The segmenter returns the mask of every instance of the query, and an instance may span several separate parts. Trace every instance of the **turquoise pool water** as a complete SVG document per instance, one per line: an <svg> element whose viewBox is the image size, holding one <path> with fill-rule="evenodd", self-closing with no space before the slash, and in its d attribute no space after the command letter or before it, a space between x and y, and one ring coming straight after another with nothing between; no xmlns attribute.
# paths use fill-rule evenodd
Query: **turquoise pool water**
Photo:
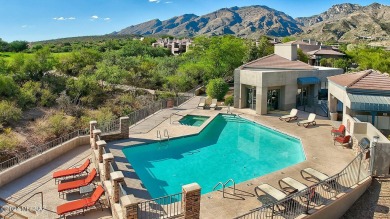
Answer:
<svg viewBox="0 0 390 219"><path fill-rule="evenodd" d="M194 126L198 126L198 127L202 125L209 117L205 116L187 115L180 119L179 122L180 124L185 125Z"/></svg>
<svg viewBox="0 0 390 219"><path fill-rule="evenodd" d="M219 115L212 120L200 134L188 137L173 139L168 142L147 144L129 147L123 149L124 154L153 198L164 196L181 192L181 186L189 183L196 182L202 187L202 194L209 193L218 182L225 182L231 178L238 183L273 172L298 163L305 160L304 152L300 141L290 136L283 134L242 118L229 115Z"/></svg>

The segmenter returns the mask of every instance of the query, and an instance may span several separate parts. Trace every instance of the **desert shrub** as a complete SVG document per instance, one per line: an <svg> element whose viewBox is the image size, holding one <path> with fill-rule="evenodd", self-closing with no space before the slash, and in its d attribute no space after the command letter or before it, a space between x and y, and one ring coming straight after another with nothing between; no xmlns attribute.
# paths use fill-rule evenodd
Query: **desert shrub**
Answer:
<svg viewBox="0 0 390 219"><path fill-rule="evenodd" d="M98 124L101 124L106 123L110 121L112 121L118 117L114 115L109 107L102 107L97 110L93 110L86 112L86 114L82 116L80 120L83 122L81 123L87 123L88 125L89 121L90 121L94 120L98 122Z"/></svg>
<svg viewBox="0 0 390 219"><path fill-rule="evenodd" d="M224 103L226 106L231 105L229 106L233 106L234 102L234 97L232 96L228 96L227 98L226 96Z"/></svg>
<svg viewBox="0 0 390 219"><path fill-rule="evenodd" d="M41 92L40 83L38 82L29 81L25 83L20 90L20 92L18 100L18 105L24 109L31 107L33 107L37 105L37 102Z"/></svg>
<svg viewBox="0 0 390 219"><path fill-rule="evenodd" d="M155 95L159 98L157 99L166 99L170 98L175 97L175 93L174 92L164 91L159 91L155 93L157 94Z"/></svg>
<svg viewBox="0 0 390 219"><path fill-rule="evenodd" d="M18 147L20 142L19 141L16 135L10 130L11 131L6 131L2 134L0 134L0 154L5 153L3 154L7 154L13 151Z"/></svg>
<svg viewBox="0 0 390 219"><path fill-rule="evenodd" d="M63 113L58 113L51 115L48 119L48 130L49 130L51 134L53 134L57 137L58 137L73 130L73 125L75 121L74 117L68 116Z"/></svg>
<svg viewBox="0 0 390 219"><path fill-rule="evenodd" d="M0 96L8 98L13 97L18 93L19 89L18 87L12 78L13 77L2 75L0 75Z"/></svg>
<svg viewBox="0 0 390 219"><path fill-rule="evenodd" d="M60 136L68 133L76 129L74 126L75 122L75 118L71 116L69 116L62 112L55 112L50 115L48 115L43 118L36 120L36 121L32 126L35 138L37 138L38 139L33 139L38 143L42 143L46 141Z"/></svg>
<svg viewBox="0 0 390 219"><path fill-rule="evenodd" d="M10 122L11 121L15 121L21 118L22 113L21 109L16 106L15 103L9 101L3 100L1 101L0 102L0 124L5 124Z"/></svg>
<svg viewBox="0 0 390 219"><path fill-rule="evenodd" d="M206 91L207 95L213 98L215 98L219 100L224 98L223 97L225 96L229 89L228 84L221 78L216 78L218 79L214 79L210 80L207 86Z"/></svg>
<svg viewBox="0 0 390 219"><path fill-rule="evenodd" d="M48 89L43 89L41 90L40 105L42 106L49 107L54 105L56 101L56 95Z"/></svg>

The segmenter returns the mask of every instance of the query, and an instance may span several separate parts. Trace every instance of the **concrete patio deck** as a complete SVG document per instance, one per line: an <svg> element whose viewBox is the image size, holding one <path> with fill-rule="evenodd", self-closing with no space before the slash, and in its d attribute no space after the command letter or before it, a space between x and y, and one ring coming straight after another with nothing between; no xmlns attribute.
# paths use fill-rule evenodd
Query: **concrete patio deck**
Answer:
<svg viewBox="0 0 390 219"><path fill-rule="evenodd" d="M298 127L295 122L283 122L278 119L279 113L262 116L257 115L250 109L232 109L232 113L238 114L242 117L279 130L301 139L307 159L303 162L261 177L256 178L237 184L237 190L235 196L228 189L225 198L222 197L222 192L218 191L202 195L201 208L201 218L233 218L263 205L254 192L254 188L261 183L268 183L276 187L279 179L289 176L310 186L313 182L303 180L298 171L307 167L315 168L329 175L333 175L343 169L354 157L352 150L338 146L334 146L330 133L333 123L326 118L317 117L317 126L308 128ZM149 194L125 157L122 152L123 147L136 144L152 142L158 139L156 135L157 130L168 130L171 138L197 134L219 113L226 113L227 108L223 107L217 110L201 109L196 109L200 97L195 97L178 108L168 109L163 110L153 115L130 128L130 138L108 143L108 150L115 155L115 166L124 173L127 193L132 194L140 201L151 199ZM90 147L86 145L75 149L65 154L59 158L0 188L0 197L19 204L36 192L44 192L44 211L38 211L36 215L28 214L29 218L58 218L56 207L61 204L80 198L78 193L71 193L64 199L58 197L57 186L52 178L52 173L56 170L81 165L87 157L91 157ZM176 123L182 116L187 114L211 116L201 127L184 126ZM107 208L103 211L99 210L87 211L86 216L78 215L66 218L112 218L111 213ZM39 195L22 205L28 207L39 207ZM299 112L299 119L306 119L309 113ZM280 114L288 114L288 112L280 112Z"/></svg>
<svg viewBox="0 0 390 219"><path fill-rule="evenodd" d="M316 116L317 126L306 128L297 126L296 122L283 122L277 118L281 115L277 113L261 116L257 115L253 110L245 109L232 109L232 113L238 114L242 117L278 130L301 139L306 155L306 160L296 165L288 167L270 174L243 182L236 185L237 194L227 194L223 199L222 192L217 191L202 195L201 208L201 218L231 218L238 216L263 205L256 196L254 192L254 188L261 183L267 183L277 187L278 180L288 176L296 179L308 185L314 184L312 182L304 180L300 175L300 170L307 167L311 167L330 175L336 174L340 171L355 157L352 150L343 148L342 146L334 146L330 131L334 123L326 118ZM128 162L122 151L123 147L152 142L158 140L156 133L159 129L163 134L163 130L167 129L171 138L197 134L219 113L227 113L227 108L223 107L216 110L210 110L196 109L200 97L195 97L177 108L163 110L151 116L138 124L137 131L131 131L135 128L130 128L130 138L122 140L108 143L109 151L114 154L117 168L124 173L128 194L132 194L140 201L147 200L151 197L132 167ZM182 116L187 114L211 116L201 127L184 126L176 123ZM299 112L299 119L307 119L309 113ZM288 114L288 112L279 112L282 114Z"/></svg>
<svg viewBox="0 0 390 219"><path fill-rule="evenodd" d="M60 169L67 169L71 167L82 165L87 158L91 158L91 152L89 144L77 148L52 161L28 174L0 188L0 197L9 201L19 204L30 197L32 195L39 192L43 192L43 210L38 210L35 215L25 211L17 211L21 214L30 218L35 218L39 219L48 218L59 218L56 212L57 206L68 202L74 200L81 198L78 192L69 193L63 198L59 198L57 190L57 185L52 177L53 172ZM85 216L79 215L69 216L66 218L77 219L81 218L86 219L97 219L95 218L107 219L112 218L110 210L106 208L103 212L99 209L91 209L91 211L86 211ZM35 196L24 204L21 206L33 209L37 209L41 208L40 195ZM12 218L21 218L16 216Z"/></svg>

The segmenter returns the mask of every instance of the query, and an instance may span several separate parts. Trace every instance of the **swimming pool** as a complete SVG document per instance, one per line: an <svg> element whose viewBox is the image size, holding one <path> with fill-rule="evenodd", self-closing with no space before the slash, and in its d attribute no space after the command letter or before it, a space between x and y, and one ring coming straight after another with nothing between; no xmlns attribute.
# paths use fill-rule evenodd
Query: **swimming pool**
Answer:
<svg viewBox="0 0 390 219"><path fill-rule="evenodd" d="M180 118L179 123L183 125L196 126L198 127L202 125L209 117L207 116L188 115L187 115L181 119Z"/></svg>
<svg viewBox="0 0 390 219"><path fill-rule="evenodd" d="M146 144L124 148L123 152L152 197L155 198L181 192L181 185L197 182L202 188L202 194L209 193L218 182L225 182L231 178L238 183L270 173L306 160L300 140L242 118L229 115L220 114L216 117L197 135L182 138L172 139L168 142Z"/></svg>

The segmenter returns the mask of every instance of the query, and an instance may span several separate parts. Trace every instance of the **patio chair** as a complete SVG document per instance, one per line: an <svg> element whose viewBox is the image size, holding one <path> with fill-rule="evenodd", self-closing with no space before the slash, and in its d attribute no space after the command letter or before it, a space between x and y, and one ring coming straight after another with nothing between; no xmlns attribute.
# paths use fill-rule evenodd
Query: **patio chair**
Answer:
<svg viewBox="0 0 390 219"><path fill-rule="evenodd" d="M77 189L84 186L88 185L93 181L97 174L96 170L97 169L93 168L89 175L86 178L68 182L62 183L58 185L58 189L59 195L60 197L60 194L64 194L64 192L70 190Z"/></svg>
<svg viewBox="0 0 390 219"><path fill-rule="evenodd" d="M336 190L338 190L339 185L338 184L339 175L337 175L330 177L327 175L319 171L312 168L306 168L302 170L301 171L301 176L305 179L312 178L319 182L322 188L327 191ZM308 176L304 176L304 172L306 175L310 175Z"/></svg>
<svg viewBox="0 0 390 219"><path fill-rule="evenodd" d="M306 120L300 121L296 124L299 126L302 125L306 128L310 125L311 125L315 126L316 124L315 120L316 114L312 113L310 113L308 119Z"/></svg>
<svg viewBox="0 0 390 219"><path fill-rule="evenodd" d="M212 108L216 109L217 103L217 99L212 99L212 102L209 107Z"/></svg>
<svg viewBox="0 0 390 219"><path fill-rule="evenodd" d="M57 206L57 214L61 216L65 216L68 213L75 212L82 209L83 215L87 209L92 207L99 203L103 211L102 205L103 206L101 202L100 203L100 198L103 194L104 193L104 189L100 184L95 190L91 197L89 197L82 199L66 203L59 206Z"/></svg>
<svg viewBox="0 0 390 219"><path fill-rule="evenodd" d="M284 202L280 202L288 196L287 194L272 186L268 184L265 183L255 187L255 193L259 198L259 193L258 195L257 190L259 190L263 192L266 196L268 198L275 204L274 206L277 208L278 212L283 212L284 209L286 209L286 204L288 204ZM272 213L277 213L274 208L270 209L274 212Z"/></svg>
<svg viewBox="0 0 390 219"><path fill-rule="evenodd" d="M333 127L331 131L331 135L336 136L344 136L345 134L345 127L344 125L340 125L338 129L336 129Z"/></svg>
<svg viewBox="0 0 390 219"><path fill-rule="evenodd" d="M197 108L201 107L201 108L205 109L204 108L206 105L206 99L205 98L201 98L198 104Z"/></svg>
<svg viewBox="0 0 390 219"><path fill-rule="evenodd" d="M78 175L84 172L84 171L88 172L88 170L87 169L90 164L90 159L87 159L82 166L74 168L64 170L60 170L53 173L53 178L55 179L56 183L58 179L63 177L72 176Z"/></svg>
<svg viewBox="0 0 390 219"><path fill-rule="evenodd" d="M337 142L343 146L348 145L349 145L349 144L351 137L352 136L348 135L346 136L339 136L334 138L334 145L336 145L336 141Z"/></svg>
<svg viewBox="0 0 390 219"><path fill-rule="evenodd" d="M277 182L282 190L287 192L286 190L288 189L293 192L299 192L304 190L308 188L308 186L290 177L286 177L282 179ZM285 186L281 185L284 184Z"/></svg>
<svg viewBox="0 0 390 219"><path fill-rule="evenodd" d="M288 122L292 120L296 120L298 119L297 115L298 111L297 109L293 108L290 113L289 115L285 115L278 118L282 121L284 121Z"/></svg>
<svg viewBox="0 0 390 219"><path fill-rule="evenodd" d="M289 190L290 193L301 192L306 190L306 192L303 192L299 197L302 202L307 203L308 201L318 201L316 200L315 200L316 192L316 186L313 186L309 188L307 185L300 182L295 179L290 177L287 177L280 180L278 181L279 185L282 190L288 192L287 190Z"/></svg>
<svg viewBox="0 0 390 219"><path fill-rule="evenodd" d="M301 175L304 179L313 178L318 181L323 181L329 178L329 176L319 171L312 168L306 168L300 171ZM304 174L308 175L310 175L305 177Z"/></svg>

